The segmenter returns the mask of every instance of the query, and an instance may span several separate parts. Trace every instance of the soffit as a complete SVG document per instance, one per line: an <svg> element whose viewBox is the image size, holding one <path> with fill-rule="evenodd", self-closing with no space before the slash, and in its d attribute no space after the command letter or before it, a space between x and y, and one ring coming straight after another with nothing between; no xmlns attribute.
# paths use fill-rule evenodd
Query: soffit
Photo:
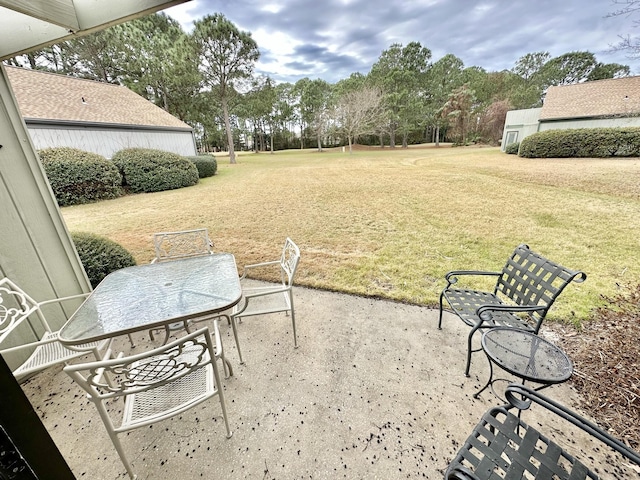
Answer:
<svg viewBox="0 0 640 480"><path fill-rule="evenodd" d="M188 0L31 0L0 0L0 61L4 60L28 51L41 48L51 44L104 29L104 28L161 10Z"/></svg>

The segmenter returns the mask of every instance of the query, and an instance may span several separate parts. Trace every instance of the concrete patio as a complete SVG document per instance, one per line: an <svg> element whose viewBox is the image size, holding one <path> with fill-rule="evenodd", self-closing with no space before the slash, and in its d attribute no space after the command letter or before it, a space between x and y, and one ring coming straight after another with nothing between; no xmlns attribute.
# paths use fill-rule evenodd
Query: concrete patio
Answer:
<svg viewBox="0 0 640 480"><path fill-rule="evenodd" d="M488 389L476 400L472 395L484 384L489 374L487 362L482 354L475 355L470 379L463 376L467 327L453 315L447 314L442 331L437 329L437 310L305 288L295 288L299 348L294 350L290 319L281 314L245 319L239 327L245 365L239 364L230 326L220 323L226 353L234 368L234 377L223 380L233 437L226 440L219 403L216 398L170 420L123 435L121 439L139 479L321 479L336 478L359 479L442 478L444 469L483 413L491 406L503 403ZM77 478L96 479L129 478L93 406L59 366L38 374L22 386ZM555 440L571 449L588 449L590 442L562 425L552 429ZM578 410L576 395L567 383L547 389L546 394ZM623 467L610 459L602 472L603 478L632 478L620 473ZM153 346L145 333L136 334L136 351ZM523 413L530 424L542 421L534 411ZM128 351L127 339L118 339L123 350ZM506 384L496 384L499 392Z"/></svg>

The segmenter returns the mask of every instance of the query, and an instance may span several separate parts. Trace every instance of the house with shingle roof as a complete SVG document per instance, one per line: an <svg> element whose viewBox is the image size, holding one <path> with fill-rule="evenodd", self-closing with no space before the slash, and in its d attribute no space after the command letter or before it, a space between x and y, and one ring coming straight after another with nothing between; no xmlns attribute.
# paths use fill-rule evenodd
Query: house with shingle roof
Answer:
<svg viewBox="0 0 640 480"><path fill-rule="evenodd" d="M127 88L122 86L29 69L5 66L7 75L33 143L36 149L66 146L97 153L108 158L121 149L134 147L159 149L187 156L197 154L193 129L188 125Z"/></svg>
<svg viewBox="0 0 640 480"><path fill-rule="evenodd" d="M535 132L556 129L594 128L609 127L640 127L640 76L609 79L560 86L551 86L547 91L542 108L509 111L506 117L502 140L502 150L512 143L520 142L525 137Z"/></svg>

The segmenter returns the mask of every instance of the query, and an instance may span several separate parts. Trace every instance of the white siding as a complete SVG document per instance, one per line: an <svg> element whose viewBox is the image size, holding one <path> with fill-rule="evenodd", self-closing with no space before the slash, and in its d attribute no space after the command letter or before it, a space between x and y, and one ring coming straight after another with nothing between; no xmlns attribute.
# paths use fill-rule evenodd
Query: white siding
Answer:
<svg viewBox="0 0 640 480"><path fill-rule="evenodd" d="M34 125L26 124L36 150L52 147L71 147L100 154L108 158L121 149L137 147L142 148L152 148L171 152L186 156L196 155L195 145L192 131L169 131L122 129L115 128L101 129L90 127L85 128L77 127L73 128L56 126Z"/></svg>
<svg viewBox="0 0 640 480"><path fill-rule="evenodd" d="M531 109L517 110L508 111L506 116L501 145L502 152L504 151L507 145L507 137L514 140L511 143L521 142L523 138L537 132L539 124L538 121L541 110L541 108L535 108Z"/></svg>
<svg viewBox="0 0 640 480"><path fill-rule="evenodd" d="M613 118L591 119L572 119L556 121L540 121L539 131L565 129L590 128L604 128L627 127L640 127L640 117L628 117L624 118Z"/></svg>

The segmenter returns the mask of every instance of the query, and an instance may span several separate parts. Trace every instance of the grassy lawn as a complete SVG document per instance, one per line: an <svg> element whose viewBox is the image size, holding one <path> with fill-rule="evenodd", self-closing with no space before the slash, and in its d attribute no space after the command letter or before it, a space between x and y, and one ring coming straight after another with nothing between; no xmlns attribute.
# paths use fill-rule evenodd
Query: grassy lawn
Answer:
<svg viewBox="0 0 640 480"><path fill-rule="evenodd" d="M228 165L228 158L218 156L218 174L189 188L150 194L139 194L93 204L62 208L70 232L86 231L103 235L125 246L141 264L154 257L151 240L153 232L207 227L218 251L234 252L238 265L277 258L285 237L289 236L300 246L302 258L297 280L300 285L435 306L447 271L453 269L499 270L516 245L526 242L532 249L568 267L585 271L589 277L585 283L569 285L549 314L554 319L577 322L587 319L592 309L602 303L600 294L615 295L619 286L640 284L638 253L640 234L640 159L525 159L501 153L497 148L456 148L442 147L357 151L353 153L301 151L241 155L237 165Z"/></svg>

